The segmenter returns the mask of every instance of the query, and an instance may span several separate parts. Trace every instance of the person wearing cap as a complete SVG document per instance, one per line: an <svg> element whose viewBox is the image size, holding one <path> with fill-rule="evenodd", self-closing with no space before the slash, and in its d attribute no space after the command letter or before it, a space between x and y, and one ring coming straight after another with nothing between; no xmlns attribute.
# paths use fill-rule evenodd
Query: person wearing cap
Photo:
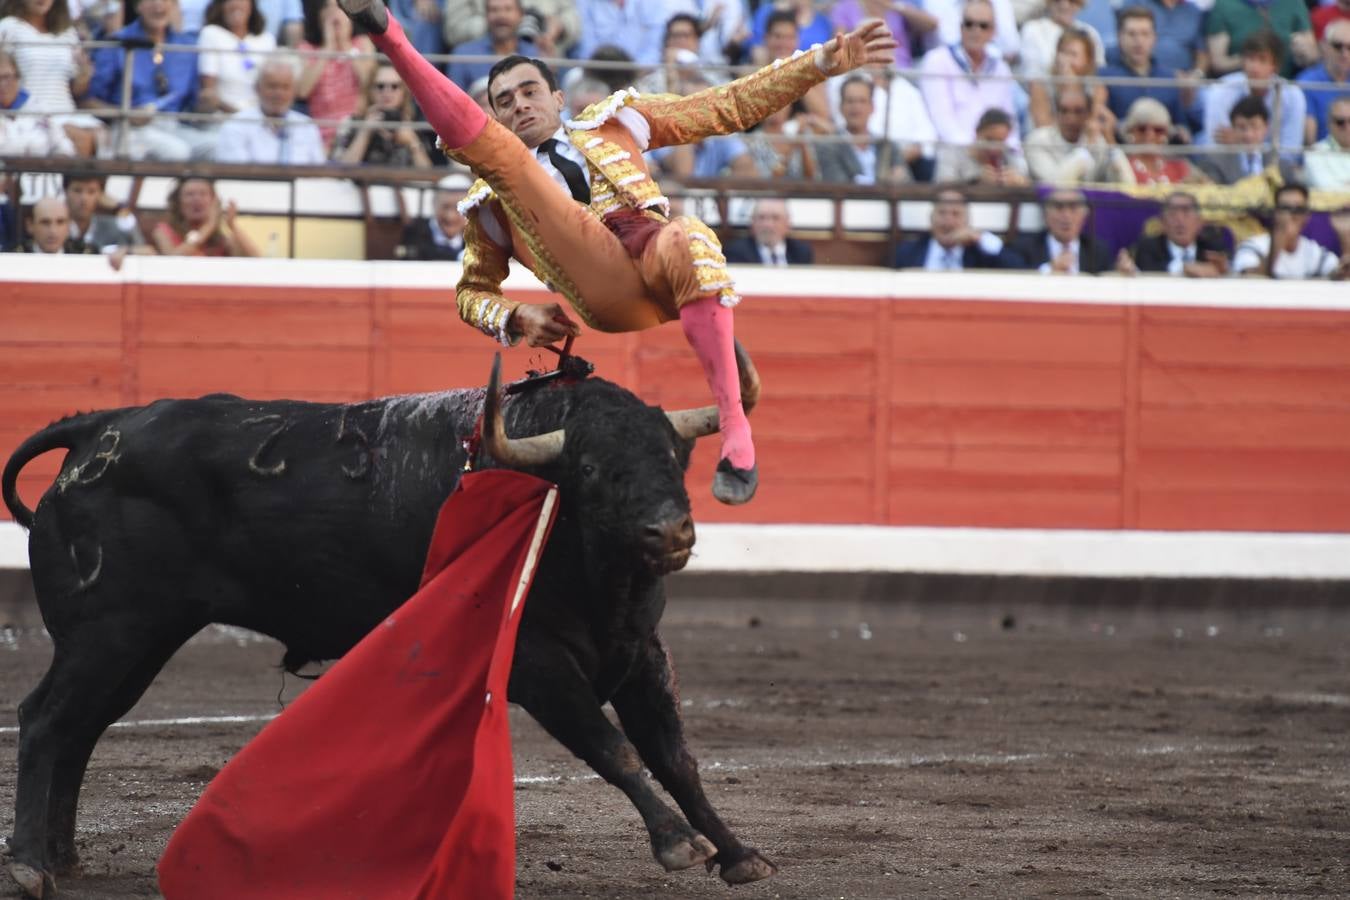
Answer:
<svg viewBox="0 0 1350 900"><path fill-rule="evenodd" d="M530 304L507 299L501 286L513 257L565 298L586 324L605 332L638 331L678 319L716 401L722 445L713 483L713 496L728 505L749 502L758 484L754 443L741 400L731 309L740 301L715 232L693 216L675 216L643 159L643 151L744 131L830 77L891 57L896 43L882 22L872 22L737 80L684 97L642 95L624 88L564 125L565 99L552 69L539 60L512 55L497 62L489 74L493 119L414 50L399 24L379 0L339 0L343 7L390 59L427 115L448 155L480 177L459 207L467 218L464 270L456 294L461 318L505 344L549 345L581 332L558 303Z"/></svg>

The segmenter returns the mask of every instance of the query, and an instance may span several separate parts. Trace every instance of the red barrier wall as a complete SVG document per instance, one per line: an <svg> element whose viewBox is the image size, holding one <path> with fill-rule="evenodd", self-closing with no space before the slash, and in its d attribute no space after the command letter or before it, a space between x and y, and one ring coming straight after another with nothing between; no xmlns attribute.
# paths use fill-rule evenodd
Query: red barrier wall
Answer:
<svg viewBox="0 0 1350 900"><path fill-rule="evenodd" d="M1017 302L952 299L776 296L758 292L738 309L738 333L758 362L765 396L752 418L761 460L761 494L746 508L722 508L707 495L716 440L701 445L688 480L699 520L1102 528L1350 531L1350 310L1173 307L1114 303ZM30 432L69 412L221 390L252 396L339 400L484 383L493 351L490 340L458 322L449 289L349 285L223 286L104 280L91 282L0 282L0 453L4 458ZM677 326L630 336L585 335L576 346L606 376L669 408L708 402L700 371ZM21 495L33 506L58 469L59 454L51 454L25 469ZM504 370L510 378L550 363L550 355L518 348L507 351Z"/></svg>

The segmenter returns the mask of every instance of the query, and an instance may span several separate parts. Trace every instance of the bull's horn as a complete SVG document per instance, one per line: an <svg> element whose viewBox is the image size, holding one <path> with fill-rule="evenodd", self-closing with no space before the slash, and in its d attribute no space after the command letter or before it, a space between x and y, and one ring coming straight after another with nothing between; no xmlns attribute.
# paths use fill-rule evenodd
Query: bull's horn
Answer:
<svg viewBox="0 0 1350 900"><path fill-rule="evenodd" d="M692 439L712 434L718 431L719 425L717 406L668 411L667 416L677 432L686 439ZM742 406L748 416L759 400L761 384L757 371L748 353L737 339L734 344L740 383Z"/></svg>
<svg viewBox="0 0 1350 900"><path fill-rule="evenodd" d="M482 442L488 453L501 463L521 467L540 466L554 461L561 453L566 432L562 429L539 435L515 439L507 437L500 409L499 394L501 358L499 352L495 357L484 402Z"/></svg>

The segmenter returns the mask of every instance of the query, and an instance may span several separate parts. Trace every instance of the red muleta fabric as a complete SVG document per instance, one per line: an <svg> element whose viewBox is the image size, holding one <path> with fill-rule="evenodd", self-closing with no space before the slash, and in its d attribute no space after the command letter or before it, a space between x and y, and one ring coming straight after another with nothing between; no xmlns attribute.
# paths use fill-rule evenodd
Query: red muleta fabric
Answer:
<svg viewBox="0 0 1350 900"><path fill-rule="evenodd" d="M338 662L223 768L170 839L157 871L165 900L314 900L318 898L494 900L513 896L515 871L513 776L506 691L522 604L555 514L556 487L516 472L491 471L466 475L441 509L427 557L421 589Z"/></svg>

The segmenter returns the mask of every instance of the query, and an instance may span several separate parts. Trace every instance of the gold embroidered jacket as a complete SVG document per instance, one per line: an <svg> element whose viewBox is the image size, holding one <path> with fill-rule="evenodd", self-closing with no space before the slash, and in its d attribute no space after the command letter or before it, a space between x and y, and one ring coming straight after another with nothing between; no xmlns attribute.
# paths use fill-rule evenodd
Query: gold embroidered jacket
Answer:
<svg viewBox="0 0 1350 900"><path fill-rule="evenodd" d="M591 212L598 217L624 206L664 220L669 214L669 203L652 177L630 130L613 117L625 105L642 114L651 128L647 149L691 143L713 136L743 132L801 96L826 78L815 63L813 51L800 51L791 58L777 61L745 77L689 95L642 95L632 88L622 90L589 107L563 128L571 142L587 158L591 188ZM512 255L552 289L562 293L584 322L596 325L566 273L529 228L528 217L508 212L486 182L479 179L458 206L467 219L462 276L457 287L457 306L463 320L508 345L513 342L505 327L517 302L506 299L500 291ZM505 249L489 238L479 217L492 214L511 238L512 246ZM452 158L469 163L450 150Z"/></svg>

